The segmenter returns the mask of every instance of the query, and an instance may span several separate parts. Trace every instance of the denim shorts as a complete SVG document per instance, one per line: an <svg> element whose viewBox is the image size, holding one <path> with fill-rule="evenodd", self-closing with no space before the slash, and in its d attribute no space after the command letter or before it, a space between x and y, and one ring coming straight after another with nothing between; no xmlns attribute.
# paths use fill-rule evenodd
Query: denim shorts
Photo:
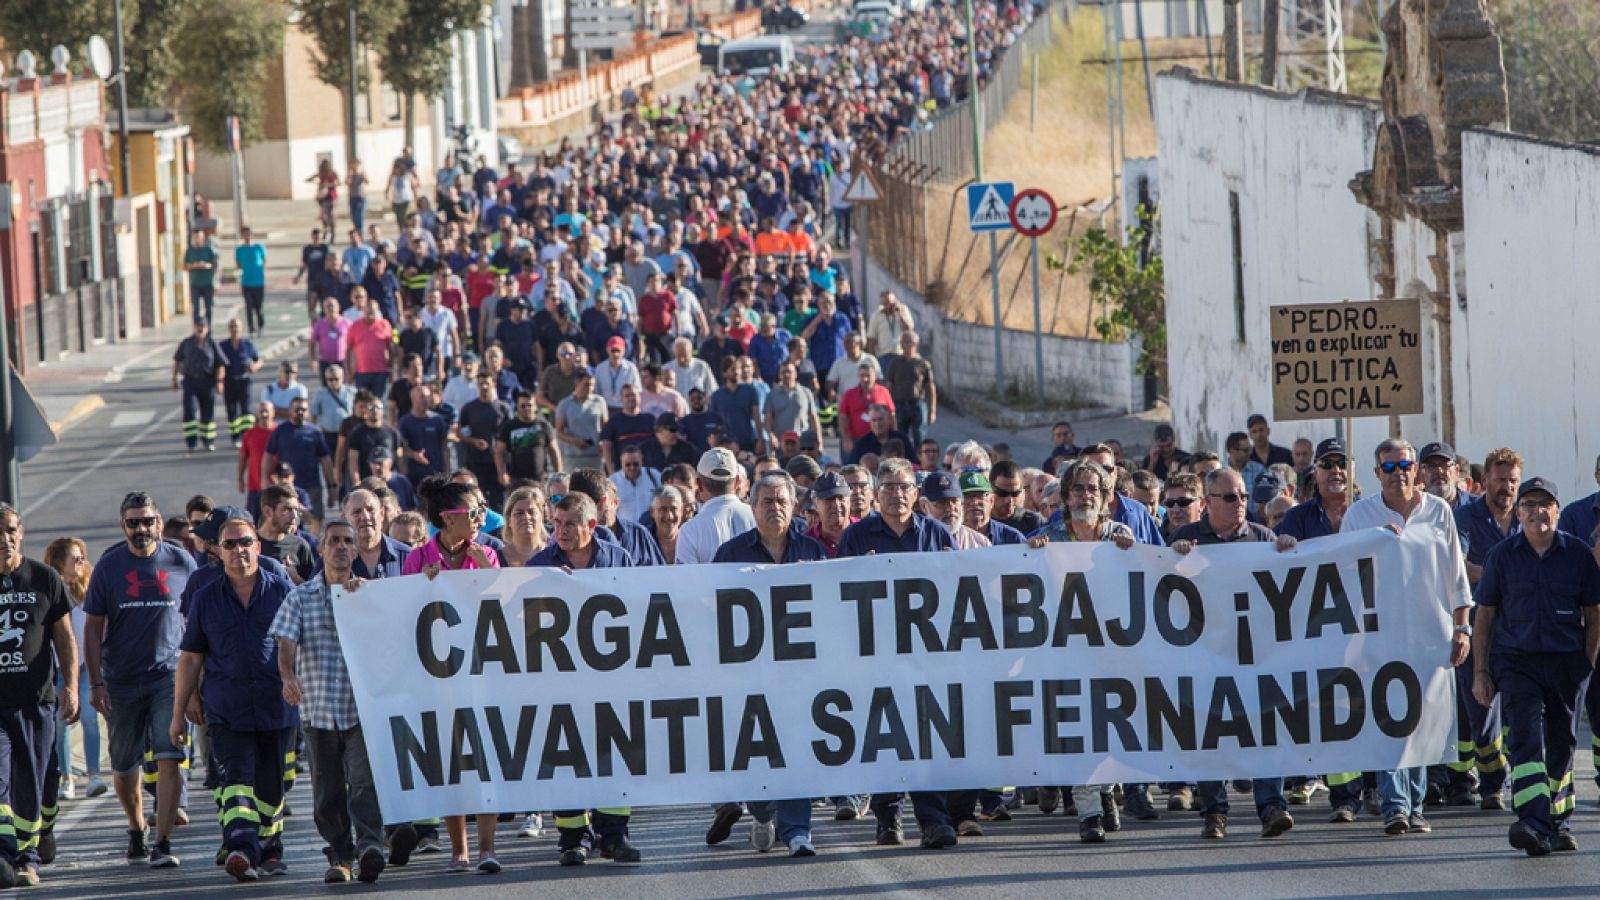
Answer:
<svg viewBox="0 0 1600 900"><path fill-rule="evenodd" d="M113 771L120 776L139 771L146 751L151 751L155 760L169 759L180 760L185 757L184 751L172 744L169 734L175 690L175 674L170 674L147 682L120 683L106 682L111 705L111 714L108 718L110 759Z"/></svg>

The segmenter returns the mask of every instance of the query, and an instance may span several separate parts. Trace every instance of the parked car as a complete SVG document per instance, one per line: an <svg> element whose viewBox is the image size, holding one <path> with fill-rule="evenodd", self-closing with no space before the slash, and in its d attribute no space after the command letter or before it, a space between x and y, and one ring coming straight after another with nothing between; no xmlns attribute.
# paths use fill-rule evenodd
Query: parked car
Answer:
<svg viewBox="0 0 1600 900"><path fill-rule="evenodd" d="M789 3L786 2L763 7L761 19L763 28L767 33L778 33L800 29L809 23L810 18L808 13Z"/></svg>

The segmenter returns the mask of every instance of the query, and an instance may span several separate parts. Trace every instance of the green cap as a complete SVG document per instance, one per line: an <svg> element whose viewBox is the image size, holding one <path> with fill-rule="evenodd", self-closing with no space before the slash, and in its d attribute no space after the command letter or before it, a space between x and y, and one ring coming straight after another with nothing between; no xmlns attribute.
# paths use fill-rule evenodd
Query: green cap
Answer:
<svg viewBox="0 0 1600 900"><path fill-rule="evenodd" d="M960 477L959 484L962 494L980 493L987 494L992 492L992 487L985 473L978 471L964 472Z"/></svg>

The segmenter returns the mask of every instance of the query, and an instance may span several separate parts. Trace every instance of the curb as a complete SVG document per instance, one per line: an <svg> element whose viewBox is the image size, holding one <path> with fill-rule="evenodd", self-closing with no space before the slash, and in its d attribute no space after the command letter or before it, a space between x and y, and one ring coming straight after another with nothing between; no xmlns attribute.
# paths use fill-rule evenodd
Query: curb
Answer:
<svg viewBox="0 0 1600 900"><path fill-rule="evenodd" d="M50 425L55 434L59 436L89 416L106 406L103 396L99 394L92 394L80 398L60 421L51 421Z"/></svg>

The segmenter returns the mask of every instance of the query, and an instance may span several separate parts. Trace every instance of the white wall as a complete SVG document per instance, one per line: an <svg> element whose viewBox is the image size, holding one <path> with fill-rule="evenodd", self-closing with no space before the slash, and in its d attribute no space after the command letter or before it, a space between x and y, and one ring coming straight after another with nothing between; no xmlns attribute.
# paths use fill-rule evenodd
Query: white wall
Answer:
<svg viewBox="0 0 1600 900"><path fill-rule="evenodd" d="M1526 473L1555 479L1567 503L1594 491L1594 461L1600 450L1600 390L1600 358L1593 346L1600 329L1600 309L1595 290L1600 281L1600 156L1592 149L1473 131L1463 138L1463 190L1468 226L1465 237L1465 310L1455 309L1453 335L1458 359L1456 388L1458 445L1477 459L1496 446L1513 446L1527 461Z"/></svg>
<svg viewBox="0 0 1600 900"><path fill-rule="evenodd" d="M1314 92L1287 95L1249 87L1207 82L1179 72L1159 76L1156 97L1162 196L1162 235L1167 294L1170 389L1175 427L1183 447L1221 451L1227 432L1244 429L1247 416L1258 411L1271 417L1269 306L1374 297L1367 251L1370 216L1346 186L1354 173L1369 167L1378 119L1375 107ZM1239 193L1245 306L1244 341L1237 340L1229 191ZM1318 440L1335 434L1332 420L1277 423L1273 440L1286 446L1298 435ZM1349 444L1358 452L1387 436L1387 419L1357 420Z"/></svg>
<svg viewBox="0 0 1600 900"><path fill-rule="evenodd" d="M346 172L343 134L303 138L292 141L263 141L246 147L244 158L246 193L251 199L315 199L315 185L307 181L316 171L320 154L329 154L341 176ZM356 149L369 178L368 196L369 215L383 204L383 193L390 167L405 145L404 128L360 130ZM232 199L229 155L201 149L197 151L195 189L212 200ZM426 127L419 127L414 152L418 162L418 172L425 185L431 185L435 169L431 141Z"/></svg>

